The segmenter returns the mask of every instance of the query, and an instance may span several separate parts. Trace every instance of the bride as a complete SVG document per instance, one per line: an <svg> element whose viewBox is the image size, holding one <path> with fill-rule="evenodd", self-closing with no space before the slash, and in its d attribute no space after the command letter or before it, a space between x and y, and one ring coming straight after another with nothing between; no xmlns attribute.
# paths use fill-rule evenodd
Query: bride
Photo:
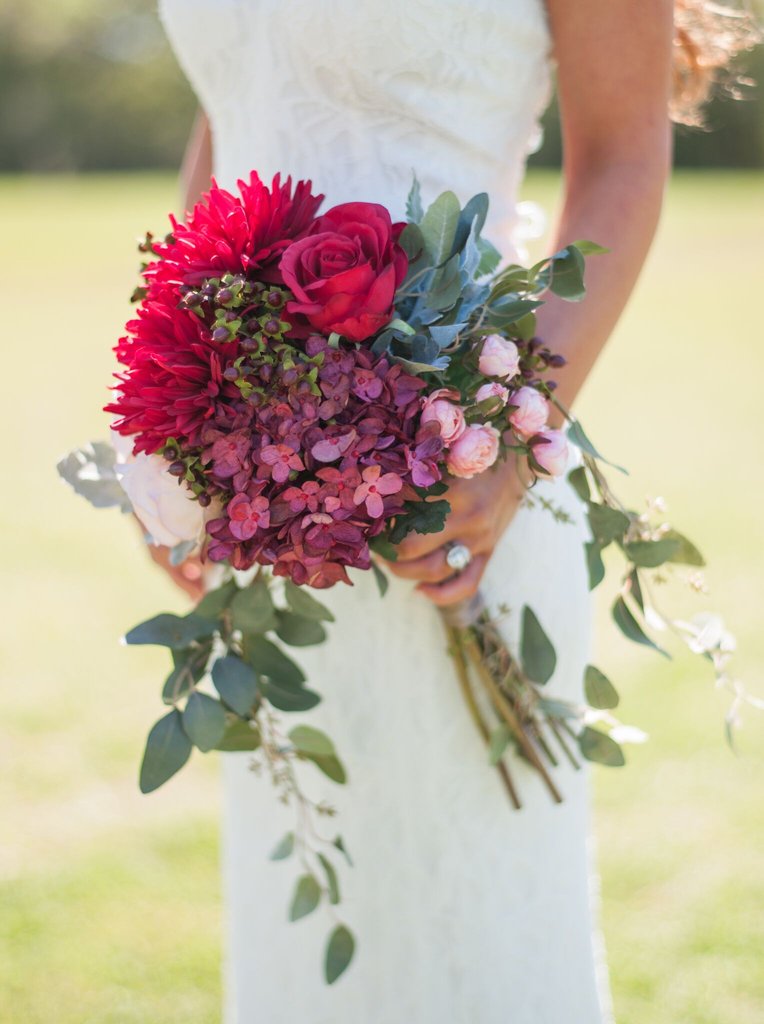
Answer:
<svg viewBox="0 0 764 1024"><path fill-rule="evenodd" d="M323 596L336 615L329 645L304 651L300 661L327 700L300 719L317 723L333 735L349 772L349 786L335 787L317 773L304 783L337 808L353 865L345 874L344 911L359 941L356 959L334 986L325 986L319 966L326 925L316 914L292 924L285 920L294 874L268 856L291 822L265 780L254 779L248 753L223 753L226 1024L505 1024L598 1024L611 1018L607 979L597 933L596 876L589 849L587 774L558 769L565 802L554 807L531 768L515 759L511 769L524 798L524 810L514 813L458 692L437 609L481 592L493 608L530 603L549 628L559 660L548 690L563 699L577 700L588 648L590 609L581 545L586 530L579 500L565 481L539 485L573 520L559 523L541 507L522 504L521 467L508 464L450 488L451 515L442 535L411 535L402 544L388 595L381 601L371 573L355 573L352 587L335 587ZM671 156L671 117L690 121L725 46L735 49L735 33L722 26L723 10L690 1L650 0L386 0L159 0L163 23L203 107L184 166L187 208L199 198L213 173L225 188L254 168L266 182L277 171L312 180L328 206L352 200L380 202L399 220L414 169L427 202L448 187L463 201L481 190L491 194L492 211L484 232L507 257L517 256L517 192L556 70L563 131L565 192L554 248L585 237L611 249L588 266L588 300L578 305L549 301L539 315L539 334L568 364L557 376L562 403L570 407L625 305L655 232ZM153 555L195 599L203 590L200 565L170 566L164 551ZM448 540L467 546L471 559L457 574L445 561ZM503 619L510 643L516 640L516 615Z"/></svg>

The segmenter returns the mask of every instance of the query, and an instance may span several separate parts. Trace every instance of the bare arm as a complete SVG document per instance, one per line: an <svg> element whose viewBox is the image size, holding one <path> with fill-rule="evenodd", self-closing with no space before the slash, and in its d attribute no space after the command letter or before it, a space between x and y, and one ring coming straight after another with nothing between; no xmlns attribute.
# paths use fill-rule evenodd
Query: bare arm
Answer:
<svg viewBox="0 0 764 1024"><path fill-rule="evenodd" d="M673 3L667 0L550 0L547 5L557 63L564 150L564 203L556 234L559 249L565 243L588 238L610 248L610 254L591 258L587 264L587 299L576 305L551 298L539 313L538 333L552 350L565 355L569 362L563 370L555 371L561 404L570 407L629 298L655 232L671 157L671 138L668 109L670 87ZM513 459L472 480L456 480L448 490L452 509L443 532L436 535L409 535L399 546L399 560L389 565L390 572L419 582L419 590L438 605L447 605L468 598L476 591L492 551L517 510L523 493ZM466 543L475 557L464 572L452 578L442 545L449 539Z"/></svg>
<svg viewBox="0 0 764 1024"><path fill-rule="evenodd" d="M203 111L199 110L195 119L184 154L180 170L180 180L184 210L189 210L209 187L212 170L212 143L208 119ZM201 577L202 573L201 563L198 557L189 558L180 565L174 566L170 564L170 552L167 547L150 545L149 551L154 562L166 571L173 581L195 601L200 599L204 591Z"/></svg>
<svg viewBox="0 0 764 1024"><path fill-rule="evenodd" d="M184 210L189 210L198 200L203 192L209 188L213 165L212 141L209 121L204 111L200 109L197 114L186 146L180 170L180 180Z"/></svg>
<svg viewBox="0 0 764 1024"><path fill-rule="evenodd" d="M584 303L573 305L552 297L539 313L538 333L552 349L569 359L568 367L556 373L561 403L570 407L625 306L639 274L656 229L671 158L671 130L667 112L670 88L673 4L668 0L549 0L547 5L558 67L558 87L563 138L564 203L556 233L556 248L585 237L610 248L609 254L587 260L586 280L588 294Z"/></svg>

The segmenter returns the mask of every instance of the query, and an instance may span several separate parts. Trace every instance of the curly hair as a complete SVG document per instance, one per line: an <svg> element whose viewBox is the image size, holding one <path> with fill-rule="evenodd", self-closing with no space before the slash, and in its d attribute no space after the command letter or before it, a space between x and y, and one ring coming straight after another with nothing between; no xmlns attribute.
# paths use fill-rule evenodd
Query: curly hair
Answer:
<svg viewBox="0 0 764 1024"><path fill-rule="evenodd" d="M735 5L715 3L710 0L676 0L674 7L674 37L673 82L670 112L672 120L680 124L702 127L704 123L702 111L703 105L716 94L721 93L740 99L746 87L753 84L751 80L744 77L736 66L736 58L762 41L763 35L757 19L744 2Z"/></svg>

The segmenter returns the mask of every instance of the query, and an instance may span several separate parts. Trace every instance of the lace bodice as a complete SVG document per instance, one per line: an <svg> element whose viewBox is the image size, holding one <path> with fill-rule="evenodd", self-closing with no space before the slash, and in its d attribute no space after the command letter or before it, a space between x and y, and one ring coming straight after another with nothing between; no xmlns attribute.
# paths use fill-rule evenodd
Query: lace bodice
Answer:
<svg viewBox="0 0 764 1024"><path fill-rule="evenodd" d="M415 169L427 201L449 187L464 201L477 191L489 191L492 207L486 234L507 250L518 218L515 199L527 156L540 142L539 118L548 101L550 88L550 40L542 0L388 0L384 3L363 0L160 0L160 13L184 69L211 120L217 180L228 187L254 167L267 181L278 169L297 178L310 177L327 198L324 207L353 199L382 202L399 219Z"/></svg>

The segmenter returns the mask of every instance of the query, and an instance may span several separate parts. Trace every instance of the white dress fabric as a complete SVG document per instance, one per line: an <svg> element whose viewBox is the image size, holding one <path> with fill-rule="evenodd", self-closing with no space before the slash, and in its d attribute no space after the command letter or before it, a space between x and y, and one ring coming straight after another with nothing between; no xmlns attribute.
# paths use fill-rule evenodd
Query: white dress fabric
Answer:
<svg viewBox="0 0 764 1024"><path fill-rule="evenodd" d="M225 1024L600 1024L610 1018L606 971L600 950L588 817L588 773L561 766L556 775L566 801L555 806L532 770L512 756L509 765L525 807L513 811L460 694L438 612L406 582L394 578L382 599L371 573L352 572L354 587L338 586L318 596L336 613L327 645L292 651L325 701L288 721L315 724L330 733L349 772L348 786L336 786L309 764L301 766L305 790L337 808L338 818L318 821L324 835L342 834L355 866L339 866L343 897L339 912L357 937L356 959L332 987L322 980L323 950L333 922L325 907L295 923L287 922L287 910L299 868L297 861L271 862L268 854L293 823L292 813L277 802L269 780L251 773L249 753L222 754L224 797L222 847L225 914ZM314 181L315 190L327 193L323 209L348 200L380 201L399 220L414 169L427 202L448 187L464 202L475 192L489 191L492 207L486 233L510 257L518 237L517 189L550 91L550 42L542 0L160 0L161 16L180 61L211 121L216 179L228 188L255 167L266 182L277 170ZM564 479L538 488L572 515L574 523L559 523L542 507L520 509L494 553L481 588L491 607L510 606L501 626L515 644L519 607L530 603L556 644L559 667L547 687L550 695L580 700L589 642L591 612L582 546L587 534L580 503Z"/></svg>

